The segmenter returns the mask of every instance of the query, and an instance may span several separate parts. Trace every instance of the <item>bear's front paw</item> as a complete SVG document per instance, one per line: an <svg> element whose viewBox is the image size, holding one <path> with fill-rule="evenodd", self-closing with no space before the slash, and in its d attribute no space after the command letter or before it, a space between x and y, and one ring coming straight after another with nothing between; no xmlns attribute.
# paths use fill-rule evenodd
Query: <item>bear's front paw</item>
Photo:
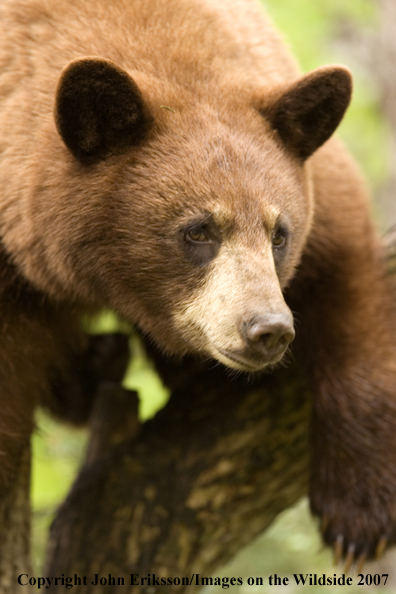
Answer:
<svg viewBox="0 0 396 594"><path fill-rule="evenodd" d="M378 471L369 477L364 472L359 483L358 479L347 486L346 476L352 478L350 473L341 468L337 478L346 483L323 484L313 475L311 479L310 500L312 513L320 518L322 536L325 543L333 548L337 565L342 559L345 563L345 574L354 563L359 573L367 560L380 558L387 547L396 542L396 491L392 489L386 476L381 476Z"/></svg>
<svg viewBox="0 0 396 594"><path fill-rule="evenodd" d="M311 431L312 444L311 455L310 497L312 513L320 518L323 541L334 548L336 561L345 560L347 570L354 563L359 569L366 560L379 558L387 547L396 543L396 400L395 396L396 368L393 359L381 365L360 365L350 378L345 378L341 372L332 376L332 381L322 385L314 404Z"/></svg>

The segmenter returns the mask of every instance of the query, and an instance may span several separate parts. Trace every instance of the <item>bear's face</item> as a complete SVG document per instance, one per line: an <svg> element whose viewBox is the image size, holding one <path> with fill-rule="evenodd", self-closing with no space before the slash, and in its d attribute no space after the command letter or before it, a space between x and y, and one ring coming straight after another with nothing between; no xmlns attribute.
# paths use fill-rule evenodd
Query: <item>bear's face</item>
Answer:
<svg viewBox="0 0 396 594"><path fill-rule="evenodd" d="M94 300L111 307L150 336L165 350L178 354L195 353L213 357L231 367L246 371L254 371L279 362L294 336L292 315L283 298L282 291L293 275L302 253L312 219L312 203L305 160L328 138L342 117L350 97L350 75L341 68L321 69L276 94L260 105L247 105L243 113L217 110L208 103L177 110L160 105L148 107L142 92L126 72L106 60L88 58L73 62L65 69L58 86L55 114L58 131L77 163L71 167L78 172L72 200L81 193L90 204L81 216L77 209L68 242L59 247L67 253L67 278L73 278L77 294L94 295Z"/></svg>
<svg viewBox="0 0 396 594"><path fill-rule="evenodd" d="M311 221L312 203L304 169L281 148L276 140L265 134L265 125L257 114L257 125L262 128L259 142L244 132L204 117L201 111L198 121L188 115L189 135L182 117L169 133L148 144L130 166L122 169L122 185L118 188L119 216L114 224L118 230L131 220L129 237L115 248L109 273L115 273L111 285L114 289L109 299L113 307L126 318L136 323L168 351L182 353L194 352L213 357L234 368L252 371L279 362L294 335L292 316L283 298L282 291L292 276L299 261ZM105 275L102 282L109 286Z"/></svg>

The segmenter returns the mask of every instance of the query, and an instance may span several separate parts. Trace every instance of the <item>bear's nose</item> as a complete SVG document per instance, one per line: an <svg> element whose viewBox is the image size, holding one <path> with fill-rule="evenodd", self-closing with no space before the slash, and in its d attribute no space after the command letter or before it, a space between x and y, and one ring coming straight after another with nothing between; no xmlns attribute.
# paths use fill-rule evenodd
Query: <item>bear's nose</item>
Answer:
<svg viewBox="0 0 396 594"><path fill-rule="evenodd" d="M253 316L249 321L242 322L242 331L241 333L249 348L253 353L270 359L275 357L285 351L288 345L293 341L295 334L292 317L283 313L273 313Z"/></svg>

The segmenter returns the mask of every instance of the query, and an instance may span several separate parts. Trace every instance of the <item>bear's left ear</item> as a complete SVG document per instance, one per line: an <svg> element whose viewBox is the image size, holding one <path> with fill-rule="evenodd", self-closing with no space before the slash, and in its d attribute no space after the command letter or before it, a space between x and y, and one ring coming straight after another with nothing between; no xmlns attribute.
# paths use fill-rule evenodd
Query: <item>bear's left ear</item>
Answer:
<svg viewBox="0 0 396 594"><path fill-rule="evenodd" d="M331 66L318 68L302 78L290 87L271 104L261 108L260 112L268 119L271 125L278 133L285 146L299 159L305 160L321 146L333 133L341 121L350 101L352 92L352 78L350 72L345 67Z"/></svg>
<svg viewBox="0 0 396 594"><path fill-rule="evenodd" d="M129 74L111 61L95 57L74 60L66 66L60 77L56 91L54 115L58 131L69 150L81 161L103 158L110 153L138 143L142 140L150 123L150 117L146 109L141 92Z"/></svg>

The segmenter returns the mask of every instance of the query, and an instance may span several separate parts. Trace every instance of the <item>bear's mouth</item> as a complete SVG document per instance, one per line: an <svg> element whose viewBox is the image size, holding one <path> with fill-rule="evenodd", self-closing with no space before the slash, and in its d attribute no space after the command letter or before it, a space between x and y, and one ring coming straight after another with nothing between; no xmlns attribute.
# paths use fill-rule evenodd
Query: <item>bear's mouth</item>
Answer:
<svg viewBox="0 0 396 594"><path fill-rule="evenodd" d="M240 353L238 352L230 351L222 349L213 350L212 355L219 361L228 367L246 372L256 372L261 371L268 367L272 367L278 363L283 358L284 352L269 360L261 358L248 358Z"/></svg>

